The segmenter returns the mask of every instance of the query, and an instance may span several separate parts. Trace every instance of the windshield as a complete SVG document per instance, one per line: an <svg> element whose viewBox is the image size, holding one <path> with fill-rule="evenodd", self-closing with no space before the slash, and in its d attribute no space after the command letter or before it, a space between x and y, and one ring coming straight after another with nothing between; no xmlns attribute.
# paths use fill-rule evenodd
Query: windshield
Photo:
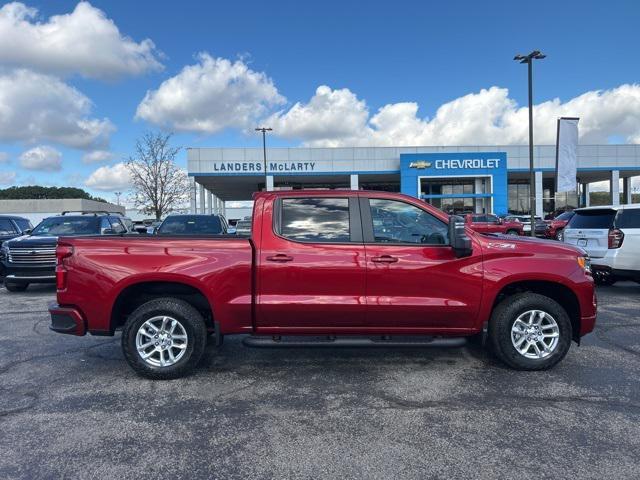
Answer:
<svg viewBox="0 0 640 480"><path fill-rule="evenodd" d="M158 230L157 234L186 235L219 234L224 233L219 217L215 216L201 215L203 216L176 216L168 217L161 225Z"/></svg>
<svg viewBox="0 0 640 480"><path fill-rule="evenodd" d="M81 235L94 235L99 233L98 222L98 217L93 216L81 217L66 217L65 216L48 218L44 220L32 231L31 235L36 236L58 236Z"/></svg>
<svg viewBox="0 0 640 480"><path fill-rule="evenodd" d="M14 219L15 223L17 224L21 231L23 231L34 228L33 227L33 226L29 220L25 219Z"/></svg>
<svg viewBox="0 0 640 480"><path fill-rule="evenodd" d="M608 229L612 227L614 219L616 215L616 211L611 209L595 209L589 210L577 211L568 223L567 228L600 229Z"/></svg>

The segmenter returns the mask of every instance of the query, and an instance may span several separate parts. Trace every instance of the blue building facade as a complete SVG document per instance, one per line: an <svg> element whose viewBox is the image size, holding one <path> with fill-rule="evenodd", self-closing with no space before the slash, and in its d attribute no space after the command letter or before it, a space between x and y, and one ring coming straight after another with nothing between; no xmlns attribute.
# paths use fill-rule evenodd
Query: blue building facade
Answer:
<svg viewBox="0 0 640 480"><path fill-rule="evenodd" d="M507 213L508 205L507 157L505 152L457 152L455 153L432 153L400 154L400 184L401 192L413 196L418 197L446 211L473 211L479 213L488 213L493 212L499 215Z"/></svg>

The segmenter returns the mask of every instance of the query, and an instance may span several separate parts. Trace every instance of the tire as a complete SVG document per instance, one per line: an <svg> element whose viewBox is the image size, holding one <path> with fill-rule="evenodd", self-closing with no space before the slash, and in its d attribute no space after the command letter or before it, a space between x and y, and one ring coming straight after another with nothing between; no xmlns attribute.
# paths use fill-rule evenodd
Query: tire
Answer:
<svg viewBox="0 0 640 480"><path fill-rule="evenodd" d="M529 292L525 292L508 297L501 302L494 310L489 325L489 335L493 350L500 360L512 368L519 370L545 370L553 367L564 358L570 348L572 337L572 327L571 322L566 312L557 302L550 298L542 295ZM542 340L551 352L544 352L540 347L539 341L529 342L527 338L541 338L534 332L530 330L531 337L524 333L513 335L512 329L521 329L525 327L534 329L536 322L542 318L538 332L544 334L557 334L556 339L547 337ZM544 312L544 318L536 314L531 328L525 325L531 317L530 311ZM520 348L527 349L526 355L517 350L514 343L521 341ZM515 328L514 324L519 319L526 322L519 321ZM555 329L549 326L555 323Z"/></svg>
<svg viewBox="0 0 640 480"><path fill-rule="evenodd" d="M515 236L519 235L519 233L518 231L514 229L509 229L511 230L507 230L506 233L508 235L515 235Z"/></svg>
<svg viewBox="0 0 640 480"><path fill-rule="evenodd" d="M557 230L555 235L555 239L561 242L565 241L564 240L564 234L563 229L558 229L560 230Z"/></svg>
<svg viewBox="0 0 640 480"><path fill-rule="evenodd" d="M24 284L19 284L5 283L5 288L10 292L24 292L27 288L29 284L28 283Z"/></svg>
<svg viewBox="0 0 640 480"><path fill-rule="evenodd" d="M141 376L156 380L175 379L189 374L199 362L204 351L207 339L207 332L203 316L192 306L183 300L167 297L152 300L138 307L127 319L122 332L122 346L125 357L132 369ZM149 345L141 352L152 355L146 361L138 351L138 345ZM170 358L169 353L176 359L173 363ZM154 339L152 327L156 329ZM165 328L164 317L168 318ZM161 341L163 346L158 347ZM161 361L164 365L159 365Z"/></svg>

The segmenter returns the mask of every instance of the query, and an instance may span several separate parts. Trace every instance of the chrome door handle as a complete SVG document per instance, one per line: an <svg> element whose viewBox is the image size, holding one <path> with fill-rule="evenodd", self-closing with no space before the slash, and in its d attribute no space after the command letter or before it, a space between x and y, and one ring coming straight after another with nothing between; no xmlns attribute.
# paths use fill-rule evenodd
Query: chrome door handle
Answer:
<svg viewBox="0 0 640 480"><path fill-rule="evenodd" d="M376 257L372 257L371 260L376 263L394 263L398 262L398 258L388 255L381 255L383 256Z"/></svg>
<svg viewBox="0 0 640 480"><path fill-rule="evenodd" d="M276 262L288 262L293 260L293 257L289 256L285 254L277 254L275 255L266 257L266 260Z"/></svg>

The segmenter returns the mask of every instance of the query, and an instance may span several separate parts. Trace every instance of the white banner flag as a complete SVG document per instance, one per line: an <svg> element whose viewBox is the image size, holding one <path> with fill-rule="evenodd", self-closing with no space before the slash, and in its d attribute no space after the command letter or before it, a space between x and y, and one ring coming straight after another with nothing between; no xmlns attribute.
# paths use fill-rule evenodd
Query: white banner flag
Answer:
<svg viewBox="0 0 640 480"><path fill-rule="evenodd" d="M558 124L557 153L557 164L556 168L557 180L557 192L576 191L577 185L577 157L578 135L578 118L559 118Z"/></svg>

